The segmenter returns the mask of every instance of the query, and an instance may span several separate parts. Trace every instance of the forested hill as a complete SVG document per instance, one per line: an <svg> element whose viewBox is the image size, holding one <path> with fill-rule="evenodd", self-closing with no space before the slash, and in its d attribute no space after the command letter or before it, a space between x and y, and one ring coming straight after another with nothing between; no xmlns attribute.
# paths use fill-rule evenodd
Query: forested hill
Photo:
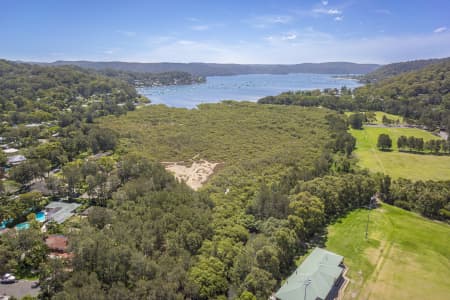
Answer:
<svg viewBox="0 0 450 300"><path fill-rule="evenodd" d="M134 87L122 80L108 77L72 66L50 67L28 64L10 62L5 60L0 60L0 119L11 124L32 123L37 123L56 120L64 113L69 112L73 115L84 110L87 114L107 115L112 113L117 114L133 108L133 104L139 97Z"/></svg>
<svg viewBox="0 0 450 300"><path fill-rule="evenodd" d="M387 79L375 84L370 84L357 89L355 94L357 101L365 101L368 108L380 108L387 112L418 120L429 127L437 126L446 127L450 127L450 58L438 63L430 65L420 70L406 73Z"/></svg>
<svg viewBox="0 0 450 300"><path fill-rule="evenodd" d="M394 63L382 66L374 71L371 72L360 77L360 80L365 83L372 83L376 82L405 73L422 69L430 65L435 64L441 63L446 61L450 61L450 58L444 58L440 59L436 59L418 60Z"/></svg>
<svg viewBox="0 0 450 300"><path fill-rule="evenodd" d="M135 86L157 86L180 85L187 85L191 84L202 83L206 81L205 77L193 75L187 72L172 71L168 72L158 73L138 72L118 70L114 69L100 69L98 70L93 70L93 72L97 72L101 74L106 76L123 80Z"/></svg>
<svg viewBox="0 0 450 300"><path fill-rule="evenodd" d="M420 70L406 73L380 81L376 83L363 86L353 91L344 88L340 91L330 89L323 91L304 91L283 93L275 97L269 96L257 101L262 104L278 104L308 106L321 106L337 110L358 111L382 111L403 116L411 120L427 126L431 129L437 127L450 127L450 59L430 65Z"/></svg>
<svg viewBox="0 0 450 300"><path fill-rule="evenodd" d="M79 67L99 70L106 69L112 69L125 71L158 73L175 71L186 72L199 76L233 75L248 74L276 74L299 73L339 74L365 74L374 71L380 65L372 64L360 64L345 62L307 63L288 65L278 65L262 64L258 65L201 63L139 63L117 62L103 62L81 61L57 61L49 64L58 66L63 65L74 65Z"/></svg>

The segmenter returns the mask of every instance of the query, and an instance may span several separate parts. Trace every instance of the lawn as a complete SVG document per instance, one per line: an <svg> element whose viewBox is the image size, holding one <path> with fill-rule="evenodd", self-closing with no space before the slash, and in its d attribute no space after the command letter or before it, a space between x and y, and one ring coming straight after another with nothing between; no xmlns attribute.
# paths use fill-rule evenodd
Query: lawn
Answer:
<svg viewBox="0 0 450 300"><path fill-rule="evenodd" d="M382 172L389 175L394 178L402 177L414 180L450 180L450 156L439 156L427 154L415 154L402 152L398 152L396 143L398 138L402 135L423 138L425 141L439 138L426 131L414 128L388 128L364 127L364 130L350 130L351 134L357 139L357 148L355 153L359 160L360 166L368 169L374 172ZM381 133L385 133L389 135L393 141L393 151L389 152L379 151L376 146L378 137Z"/></svg>
<svg viewBox="0 0 450 300"><path fill-rule="evenodd" d="M394 121L398 120L400 125L404 123L404 118L400 116L395 115L383 112L377 111L376 113L375 111L376 117L376 124L383 124L383 121L382 123L383 116L385 116L389 119Z"/></svg>
<svg viewBox="0 0 450 300"><path fill-rule="evenodd" d="M450 294L450 226L442 223L426 219L418 215L389 205L384 204L370 213L369 240L364 239L369 210L358 210L353 212L328 228L328 237L326 248L343 256L346 264L349 268L348 276L351 281L345 292L344 299L447 299Z"/></svg>
<svg viewBox="0 0 450 300"><path fill-rule="evenodd" d="M384 123L382 122L383 116L385 116L389 119L394 121L397 120L399 121L399 124L404 124L404 118L401 116L391 114L379 111L373 112L375 113L376 119L372 124L377 124L381 125ZM348 117L356 112L347 112L345 113Z"/></svg>

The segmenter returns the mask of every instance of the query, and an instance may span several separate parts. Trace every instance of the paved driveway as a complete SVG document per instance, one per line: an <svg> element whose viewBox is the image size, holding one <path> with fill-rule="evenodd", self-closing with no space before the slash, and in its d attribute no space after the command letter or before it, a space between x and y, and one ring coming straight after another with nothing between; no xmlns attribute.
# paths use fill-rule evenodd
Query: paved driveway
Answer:
<svg viewBox="0 0 450 300"><path fill-rule="evenodd" d="M1 300L1 296L5 295L9 296L13 296L19 299L27 295L33 296L37 296L39 292L39 287L35 288L31 287L34 281L26 280L19 280L18 282L11 284L0 284L0 298Z"/></svg>

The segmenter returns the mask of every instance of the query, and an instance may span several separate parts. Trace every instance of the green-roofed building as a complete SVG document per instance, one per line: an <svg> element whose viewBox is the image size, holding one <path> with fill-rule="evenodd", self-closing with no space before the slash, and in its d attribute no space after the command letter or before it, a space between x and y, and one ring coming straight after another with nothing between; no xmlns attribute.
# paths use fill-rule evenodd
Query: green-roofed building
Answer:
<svg viewBox="0 0 450 300"><path fill-rule="evenodd" d="M312 252L297 269L286 281L284 285L275 294L276 299L283 300L330 300L336 298L340 289L344 284L345 280L343 275L346 268L343 263L343 256L338 255L329 251L319 248L315 248Z"/></svg>

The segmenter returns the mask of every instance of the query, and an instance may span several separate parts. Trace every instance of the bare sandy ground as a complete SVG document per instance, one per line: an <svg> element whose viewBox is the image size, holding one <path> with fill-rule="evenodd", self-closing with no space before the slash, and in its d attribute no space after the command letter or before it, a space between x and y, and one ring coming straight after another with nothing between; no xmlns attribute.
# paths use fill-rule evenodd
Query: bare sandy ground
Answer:
<svg viewBox="0 0 450 300"><path fill-rule="evenodd" d="M215 163L204 160L198 160L193 162L189 167L186 162L161 162L165 167L165 169L174 174L177 179L186 183L190 187L194 190L197 190L203 186L211 175L213 175L215 168L221 163Z"/></svg>

